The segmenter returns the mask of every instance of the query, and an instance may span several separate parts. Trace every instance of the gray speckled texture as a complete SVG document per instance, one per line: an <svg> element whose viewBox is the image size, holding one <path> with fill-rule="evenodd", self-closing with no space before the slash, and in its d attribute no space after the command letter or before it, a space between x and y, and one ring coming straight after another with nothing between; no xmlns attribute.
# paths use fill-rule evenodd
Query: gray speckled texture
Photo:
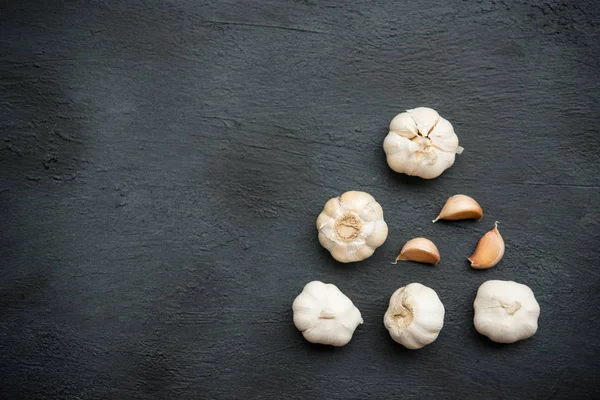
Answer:
<svg viewBox="0 0 600 400"><path fill-rule="evenodd" d="M11 1L2 4L0 25L0 399L176 399L434 398L439 399L600 398L599 205L600 7L596 1L280 1ZM435 181L425 181L397 175L387 167L381 145L390 119L402 109L430 105L453 123L465 150L453 167ZM390 232L387 242L367 261L351 265L338 264L318 244L314 222L326 200L352 188L368 191L382 204ZM472 325L472 303L479 284L490 279L511 279L531 286L541 306L540 330L532 339L511 346L496 345L477 334ZM365 320L348 346L336 349L308 344L292 324L291 302L306 282L315 279L335 283L357 304ZM420 351L406 351L390 339L381 321L391 292L412 281L434 287L446 307L446 323L437 342ZM466 258L497 219L508 249L499 266L487 271L470 271ZM447 196L468 193L481 203L486 213L482 222L431 223ZM436 268L410 263L390 264L406 239L420 235L432 238L443 254Z"/></svg>

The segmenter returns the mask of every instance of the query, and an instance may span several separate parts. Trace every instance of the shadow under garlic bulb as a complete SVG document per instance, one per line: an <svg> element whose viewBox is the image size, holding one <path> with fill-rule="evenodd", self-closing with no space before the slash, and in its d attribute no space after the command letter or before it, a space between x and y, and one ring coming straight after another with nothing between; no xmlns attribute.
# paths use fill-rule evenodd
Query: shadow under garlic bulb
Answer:
<svg viewBox="0 0 600 400"><path fill-rule="evenodd" d="M330 199L317 219L318 238L322 246L327 249L336 260L345 263L360 261L370 257L377 247L381 246L386 240L388 232L388 227L383 218L383 211L381 207L370 194L358 191L349 191L336 198Z"/></svg>
<svg viewBox="0 0 600 400"><path fill-rule="evenodd" d="M387 162L391 169L397 172L426 179L436 178L453 165L456 154L461 154L463 150L459 145L458 138L450 122L443 118L432 108L420 107L398 114L390 123L389 132L384 141L383 147L387 157Z"/></svg>

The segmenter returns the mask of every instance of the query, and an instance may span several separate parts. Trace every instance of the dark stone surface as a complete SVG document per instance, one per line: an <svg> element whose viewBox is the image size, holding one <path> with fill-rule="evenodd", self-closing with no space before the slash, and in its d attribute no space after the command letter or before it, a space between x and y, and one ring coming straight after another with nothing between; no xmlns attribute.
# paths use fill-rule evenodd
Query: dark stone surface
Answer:
<svg viewBox="0 0 600 400"><path fill-rule="evenodd" d="M599 398L600 349L599 194L600 7L596 1L294 1L12 1L3 2L0 18L0 398L17 399L341 398ZM395 175L387 166L381 145L390 119L402 109L430 105L453 123L465 150L453 168L432 182ZM326 200L352 188L368 191L381 203L391 232L386 243L369 260L351 265L338 265L318 243L314 222ZM510 346L496 345L477 334L472 325L472 303L479 284L490 279L514 280L531 286L542 308L539 331L532 339ZM365 320L348 346L335 349L308 344L292 324L291 302L306 282L315 279L337 284L358 306ZM438 341L420 351L406 351L390 339L381 321L391 292L412 281L434 287L447 309L445 324ZM465 259L497 219L508 249L500 265L488 271L471 271ZM463 192L479 200L487 214L481 222L431 223L447 196ZM389 265L406 239L423 235L435 241L443 256L438 268L408 263Z"/></svg>

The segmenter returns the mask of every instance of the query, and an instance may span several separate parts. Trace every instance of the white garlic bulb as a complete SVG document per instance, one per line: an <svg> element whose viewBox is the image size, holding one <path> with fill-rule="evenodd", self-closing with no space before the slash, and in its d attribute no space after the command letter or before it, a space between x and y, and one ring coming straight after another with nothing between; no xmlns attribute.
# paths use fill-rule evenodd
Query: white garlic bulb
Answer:
<svg viewBox="0 0 600 400"><path fill-rule="evenodd" d="M531 337L537 331L540 308L531 289L527 286L513 281L490 280L485 282L479 287L474 304L474 324L477 331L497 343L511 343Z"/></svg>
<svg viewBox="0 0 600 400"><path fill-rule="evenodd" d="M412 283L395 291L390 298L389 307L384 316L384 324L393 339L397 342L410 349L419 349L436 340L443 326L445 311L444 307L435 291L419 283Z"/></svg>
<svg viewBox="0 0 600 400"><path fill-rule="evenodd" d="M336 346L343 346L350 341L357 326L363 323L360 311L354 305L350 299L346 296L333 284L328 284L318 281L312 281L306 285L301 293L295 299L292 306L294 323L297 329L301 331L306 340L310 342Z"/></svg>
<svg viewBox="0 0 600 400"><path fill-rule="evenodd" d="M369 257L374 253L375 249L383 244L387 237L388 227L383 218L383 211L381 207L370 194L358 191L349 191L336 198L329 199L317 220L316 225L319 232L318 237L322 246L327 249L336 260L345 263L360 261Z"/></svg>
<svg viewBox="0 0 600 400"><path fill-rule="evenodd" d="M459 145L458 139L450 122L443 118L433 108L419 107L399 114L391 121L388 134L385 139L383 147L387 157L387 161L390 168L397 172L428 179L436 178L444 171L452 166L455 160L455 154L461 154L463 150Z"/></svg>

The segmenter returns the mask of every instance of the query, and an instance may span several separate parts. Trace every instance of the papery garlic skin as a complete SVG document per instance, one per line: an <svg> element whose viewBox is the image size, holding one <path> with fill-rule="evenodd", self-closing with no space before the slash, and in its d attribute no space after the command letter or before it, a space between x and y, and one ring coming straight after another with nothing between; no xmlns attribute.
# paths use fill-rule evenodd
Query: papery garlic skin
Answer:
<svg viewBox="0 0 600 400"><path fill-rule="evenodd" d="M390 298L389 307L384 316L384 324L394 340L409 349L419 349L436 340L443 326L445 311L444 307L437 294L434 290L419 283L412 283L395 291Z"/></svg>
<svg viewBox="0 0 600 400"><path fill-rule="evenodd" d="M313 343L337 346L343 346L350 341L357 326L363 323L360 311L354 305L350 299L346 296L333 284L326 284L320 281L313 281L305 285L304 289L295 299L292 306L294 323L297 329L301 331L305 339Z"/></svg>
<svg viewBox="0 0 600 400"><path fill-rule="evenodd" d="M479 288L474 303L474 324L477 331L481 334L486 336L496 343L511 343L528 338L535 334L538 328L538 318L540 314L540 308L531 289L527 286L513 281L490 280L482 284Z"/></svg>
<svg viewBox="0 0 600 400"><path fill-rule="evenodd" d="M336 260L345 263L360 261L369 257L374 253L375 249L383 244L388 234L388 227L383 218L383 211L381 207L370 194L358 191L349 191L336 198L330 199L317 219L316 225L319 232L318 237L322 246L327 249Z"/></svg>
<svg viewBox="0 0 600 400"><path fill-rule="evenodd" d="M463 150L459 145L458 138L450 122L443 118L433 108L419 107L399 114L391 121L388 134L385 139L383 147L387 157L387 161L390 168L397 172L428 179L436 178L453 165L456 154L461 154Z"/></svg>

